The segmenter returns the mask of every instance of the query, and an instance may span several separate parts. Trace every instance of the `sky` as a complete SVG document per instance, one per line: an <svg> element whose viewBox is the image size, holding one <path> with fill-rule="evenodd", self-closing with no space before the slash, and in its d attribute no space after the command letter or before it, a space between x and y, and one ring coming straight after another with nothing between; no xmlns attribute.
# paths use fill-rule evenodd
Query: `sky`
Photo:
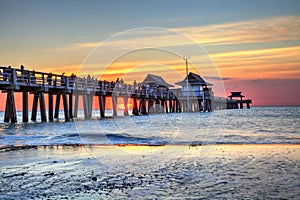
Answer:
<svg viewBox="0 0 300 200"><path fill-rule="evenodd" d="M160 75L168 82L172 84L181 80L185 75L185 63L182 57L189 54L190 71L198 73L208 81L215 85L217 96L227 96L232 91L241 91L247 98L251 98L255 106L290 105L300 105L300 0L190 0L186 1L170 0L106 0L78 0L74 1L68 0L0 0L0 66L10 66L18 68L22 64L28 69L57 73L65 72L69 74L74 73L84 76L90 74L99 79L114 80L118 77L123 77L125 81L130 83L134 80L141 81L149 73ZM6 98L1 95L0 100Z"/></svg>

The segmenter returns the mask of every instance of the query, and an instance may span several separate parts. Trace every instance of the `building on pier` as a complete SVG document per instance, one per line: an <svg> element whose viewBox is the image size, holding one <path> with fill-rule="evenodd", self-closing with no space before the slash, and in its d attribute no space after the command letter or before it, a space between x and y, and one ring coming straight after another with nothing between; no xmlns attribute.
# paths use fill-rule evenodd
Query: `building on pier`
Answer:
<svg viewBox="0 0 300 200"><path fill-rule="evenodd" d="M231 92L231 95L228 96L229 99L227 101L227 109L236 109L240 108L241 109L243 108L243 104L247 104L246 105L249 110L250 106L251 102L252 104L252 100L250 99L243 100L243 99L245 96L241 94L243 92Z"/></svg>
<svg viewBox="0 0 300 200"><path fill-rule="evenodd" d="M155 87L159 87L166 88L173 87L175 86L168 83L160 76L155 75L151 74L148 74L141 84L146 86Z"/></svg>
<svg viewBox="0 0 300 200"><path fill-rule="evenodd" d="M148 74L143 81L142 80L141 86L142 91L145 91L146 95L146 98L142 98L140 101L139 113L143 114L156 113L171 112L175 112L175 109L173 109L173 105L177 103L175 102L175 98L174 94L172 97L173 92L168 88L175 86L168 83L160 76L159 76L152 74ZM146 109L146 101L148 101L147 104L148 109ZM151 97L147 94L151 94L153 98L148 98Z"/></svg>
<svg viewBox="0 0 300 200"><path fill-rule="evenodd" d="M181 101L184 102L184 111L188 112L193 111L212 111L211 100L213 96L212 88L213 84L206 82L201 76L196 74L192 72L190 72L185 78L185 79L174 84L182 86L182 89L180 94L178 95L181 97Z"/></svg>

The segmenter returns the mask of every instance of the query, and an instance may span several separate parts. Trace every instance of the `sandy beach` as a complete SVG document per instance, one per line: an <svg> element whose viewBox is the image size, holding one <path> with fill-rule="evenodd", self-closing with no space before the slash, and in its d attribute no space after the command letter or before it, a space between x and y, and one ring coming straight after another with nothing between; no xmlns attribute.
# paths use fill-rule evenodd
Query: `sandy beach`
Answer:
<svg viewBox="0 0 300 200"><path fill-rule="evenodd" d="M300 145L223 145L191 146L178 145L160 146L106 146L50 146L30 148L18 148L2 150L0 154L1 164L0 178L1 184L0 199L28 199L32 198L61 199L75 198L80 199L95 199L112 198L121 199L125 198L142 199L166 198L211 199L297 199L300 195L300 168L299 164L300 158Z"/></svg>

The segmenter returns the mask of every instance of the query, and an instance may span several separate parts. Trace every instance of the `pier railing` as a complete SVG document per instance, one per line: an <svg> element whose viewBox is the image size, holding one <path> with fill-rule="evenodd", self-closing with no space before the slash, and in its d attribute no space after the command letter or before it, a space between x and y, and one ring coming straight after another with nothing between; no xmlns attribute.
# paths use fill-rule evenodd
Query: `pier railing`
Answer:
<svg viewBox="0 0 300 200"><path fill-rule="evenodd" d="M4 121L13 123L17 122L14 92L22 92L22 110L23 122L28 122L28 94L34 94L32 106L31 120L36 121L38 101L40 105L41 121L47 121L45 100L44 94L48 94L48 120L51 121L56 118L59 118L60 99L62 97L65 119L67 121L77 117L79 97L82 98L84 113L84 117L87 119L92 117L93 103L94 97L98 97L100 109L100 117L105 117L106 98L110 97L112 100L113 117L117 115L117 106L118 98L123 98L124 108L124 115L129 115L128 109L129 99L132 99L133 106L132 111L132 115L148 114L152 112L159 113L190 112L210 111L217 109L236 108L238 103L242 106L245 102L248 108L252 100L246 100L240 101L214 97L212 92L208 92L207 94L203 91L193 91L186 97L186 92L179 89L170 89L163 87L154 87L149 85L131 84L124 83L123 81L112 81L98 80L88 75L87 77L76 77L76 75L66 76L64 73L60 75L58 74L41 72L33 70L25 70L23 66L19 69L0 66L0 90L7 94ZM55 110L53 110L54 105L53 98L54 94L56 96L55 100Z"/></svg>
<svg viewBox="0 0 300 200"><path fill-rule="evenodd" d="M108 94L116 93L123 94L128 94L140 96L147 96L165 98L169 98L175 95L172 90L167 90L163 88L153 88L147 89L142 87L138 85L131 85L126 83L122 83L98 80L90 77L79 77L62 75L42 72L31 70L18 69L7 67L0 66L0 89L12 89L17 91L20 90L20 87L39 88L43 88L46 92L50 89L70 90L78 92L83 91L88 91L97 93Z"/></svg>

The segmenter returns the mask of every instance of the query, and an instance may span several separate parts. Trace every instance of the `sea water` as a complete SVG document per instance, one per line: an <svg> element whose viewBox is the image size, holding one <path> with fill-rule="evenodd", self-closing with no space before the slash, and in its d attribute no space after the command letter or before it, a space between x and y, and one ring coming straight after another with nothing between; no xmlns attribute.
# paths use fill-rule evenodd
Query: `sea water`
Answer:
<svg viewBox="0 0 300 200"><path fill-rule="evenodd" d="M299 115L300 107L254 107L250 109L230 110L217 110L210 113L189 113L151 114L147 116L121 116L113 118L99 119L100 112L94 111L92 120L77 119L71 122L64 122L63 118L54 122L40 123L36 122L11 124L1 123L0 128L0 143L1 147L0 156L0 199L60 199L64 198L87 199L160 199L168 198L185 199L299 199L300 194L299 169L299 158L300 130ZM22 114L18 112L18 120ZM89 148L81 147L87 144ZM59 117L63 117L62 111ZM112 114L108 111L107 116Z"/></svg>
<svg viewBox="0 0 300 200"><path fill-rule="evenodd" d="M99 145L122 144L151 145L166 145L170 144L189 145L222 144L300 144L300 107L253 107L249 109L223 110L216 110L210 113L182 113L160 114L153 114L142 116L123 116L120 110L118 114L121 115L114 118L110 117L103 119L99 119L100 114L96 111L93 112L93 118L90 120L83 120L81 111L79 114L79 118L69 122L64 122L64 116L62 111L60 114L61 119L53 122L35 122L11 124L0 122L0 145L5 148L7 146L21 146L31 145L35 146L48 145L68 145L72 144L77 145ZM22 113L17 112L19 122L22 118ZM0 112L0 119L3 120L4 113ZM112 115L108 110L107 116Z"/></svg>

